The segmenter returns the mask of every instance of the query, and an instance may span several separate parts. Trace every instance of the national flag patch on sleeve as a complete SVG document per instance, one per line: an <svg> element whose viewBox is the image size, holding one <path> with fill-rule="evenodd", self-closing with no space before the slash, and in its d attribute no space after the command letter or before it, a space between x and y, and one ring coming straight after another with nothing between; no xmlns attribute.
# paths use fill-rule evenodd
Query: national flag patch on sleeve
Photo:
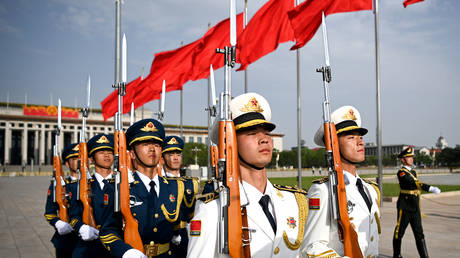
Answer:
<svg viewBox="0 0 460 258"><path fill-rule="evenodd" d="M192 220L190 223L190 236L200 236L201 234L201 220Z"/></svg>
<svg viewBox="0 0 460 258"><path fill-rule="evenodd" d="M109 203L109 198L108 194L104 194L104 205L108 205Z"/></svg>
<svg viewBox="0 0 460 258"><path fill-rule="evenodd" d="M309 198L309 209L318 210L320 209L320 198Z"/></svg>
<svg viewBox="0 0 460 258"><path fill-rule="evenodd" d="M47 193L48 197L51 193L51 190L49 188Z"/></svg>
<svg viewBox="0 0 460 258"><path fill-rule="evenodd" d="M405 174L405 172L401 172L400 175L402 178Z"/></svg>

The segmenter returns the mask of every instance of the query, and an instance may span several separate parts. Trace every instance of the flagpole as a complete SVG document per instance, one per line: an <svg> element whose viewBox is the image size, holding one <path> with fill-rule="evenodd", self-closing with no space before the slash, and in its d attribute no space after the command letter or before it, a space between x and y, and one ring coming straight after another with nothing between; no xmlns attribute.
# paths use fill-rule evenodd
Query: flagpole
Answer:
<svg viewBox="0 0 460 258"><path fill-rule="evenodd" d="M301 188L302 186L302 172L301 151L301 107L300 76L300 49L296 49L297 70L297 135L298 155L297 154L298 162L298 187ZM299 5L299 0L295 0L295 6Z"/></svg>
<svg viewBox="0 0 460 258"><path fill-rule="evenodd" d="M381 113L380 80L380 67L379 44L379 25L378 20L379 22L378 15L378 0L374 0L374 10L375 32L375 44L376 76L376 101L377 107L376 105L377 117L377 133L376 137L377 145L378 167L378 179L379 189L382 194L382 184L383 186L382 177L382 126ZM380 200L380 204L382 204L382 200Z"/></svg>
<svg viewBox="0 0 460 258"><path fill-rule="evenodd" d="M246 28L248 20L248 15L247 0L245 0L244 15L244 27L242 28ZM245 87L244 92L247 93L248 91L248 67L247 67L244 72Z"/></svg>
<svg viewBox="0 0 460 258"><path fill-rule="evenodd" d="M117 85L120 81L120 48L121 28L121 0L115 0L115 6L116 12L115 19L116 17L115 28L115 71L114 75L115 85Z"/></svg>
<svg viewBox="0 0 460 258"><path fill-rule="evenodd" d="M180 91L180 136L184 141L185 143L185 140L183 136L183 86L182 84ZM181 46L183 46L183 40L181 43Z"/></svg>

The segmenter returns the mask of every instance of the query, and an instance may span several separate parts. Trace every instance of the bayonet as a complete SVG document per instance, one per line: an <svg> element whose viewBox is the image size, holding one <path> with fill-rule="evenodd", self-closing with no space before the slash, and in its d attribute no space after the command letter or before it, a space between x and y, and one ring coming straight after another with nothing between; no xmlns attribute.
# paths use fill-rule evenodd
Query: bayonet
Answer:
<svg viewBox="0 0 460 258"><path fill-rule="evenodd" d="M165 80L163 80L161 96L159 102L159 110L157 114L156 112L157 118L160 122L161 121L164 119L165 103L165 92L166 84Z"/></svg>
<svg viewBox="0 0 460 258"><path fill-rule="evenodd" d="M134 121L134 102L131 103L130 118L130 126L133 125Z"/></svg>

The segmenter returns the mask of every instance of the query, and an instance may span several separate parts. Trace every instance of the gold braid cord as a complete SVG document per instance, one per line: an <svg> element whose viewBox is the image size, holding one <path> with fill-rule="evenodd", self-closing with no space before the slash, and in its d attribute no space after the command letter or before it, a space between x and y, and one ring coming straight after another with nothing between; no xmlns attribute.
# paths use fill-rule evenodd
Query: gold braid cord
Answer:
<svg viewBox="0 0 460 258"><path fill-rule="evenodd" d="M283 238L288 248L292 250L296 250L301 246L303 238L305 227L305 223L307 219L308 215L308 209L307 200L305 194L299 193L295 192L297 193L294 193L298 206L299 214L299 227L296 241L293 243L290 242L288 237L286 231L283 232Z"/></svg>
<svg viewBox="0 0 460 258"><path fill-rule="evenodd" d="M193 185L193 195L192 199L190 203L188 202L186 197L184 193L184 196L183 201L187 208L191 208L194 203L196 198L195 197L199 189L199 185L197 177L192 179Z"/></svg>
<svg viewBox="0 0 460 258"><path fill-rule="evenodd" d="M161 205L161 209L167 221L172 222L178 221L177 220L178 216L180 212L180 206L182 202L184 193L184 183L181 181L177 181L178 192L176 209L171 213L168 212L164 204Z"/></svg>

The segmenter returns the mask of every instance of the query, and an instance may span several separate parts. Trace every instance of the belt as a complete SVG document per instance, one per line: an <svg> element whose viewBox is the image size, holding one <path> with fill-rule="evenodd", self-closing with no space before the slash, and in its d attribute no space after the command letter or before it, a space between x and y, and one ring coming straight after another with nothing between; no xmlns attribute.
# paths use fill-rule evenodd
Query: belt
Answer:
<svg viewBox="0 0 460 258"><path fill-rule="evenodd" d="M407 190L401 189L400 192L401 194L416 195L416 196L420 195L420 190Z"/></svg>
<svg viewBox="0 0 460 258"><path fill-rule="evenodd" d="M165 253L169 251L170 247L170 243L160 244L156 244L152 241L148 244L144 245L144 248L146 256L150 258L153 257L158 256Z"/></svg>

